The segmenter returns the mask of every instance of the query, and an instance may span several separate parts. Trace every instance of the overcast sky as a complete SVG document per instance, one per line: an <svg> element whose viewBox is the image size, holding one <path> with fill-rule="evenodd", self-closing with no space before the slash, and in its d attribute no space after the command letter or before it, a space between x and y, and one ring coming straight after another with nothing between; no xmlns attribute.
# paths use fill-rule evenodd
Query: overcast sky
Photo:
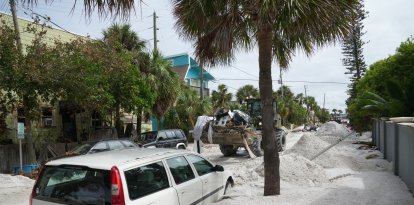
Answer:
<svg viewBox="0 0 414 205"><path fill-rule="evenodd" d="M288 71L283 72L284 83L291 88L294 93L303 93L306 85L307 94L315 97L321 107L326 93L325 107L329 109L345 109L345 105L347 85L330 83L325 84L311 83L310 82L326 82L349 83L349 76L343 75L346 71L341 62L341 46L338 44L319 49L314 55L309 58L299 53L293 60ZM414 34L414 0L365 0L365 8L370 13L364 24L366 33L363 38L367 43L364 47L364 53L367 66L394 53L399 44ZM172 14L172 6L169 0L145 1L147 5L137 6L136 13L131 15L129 22L141 38L148 40L148 47L152 49L153 45L152 16L153 12L157 12L158 37L159 41L158 46L165 56L181 53L193 54L192 42L187 42L179 38L174 27L175 20ZM36 7L32 8L34 12L49 16L54 23L67 30L80 35L89 35L94 38L101 38L103 29L111 25L112 19L99 19L95 13L89 20L85 20L82 10L82 1L79 1L72 14L73 1L64 1L54 0L51 5L45 5L42 0ZM247 84L251 84L258 88L258 53L256 49L248 53L240 51L232 67L222 67L208 68L208 70L218 81L209 85L210 89L215 89L219 83L227 84L230 92L235 93L238 88ZM30 10L25 9L18 5L18 13L19 17L30 19ZM9 13L8 1L3 0L0 4L0 10ZM274 63L272 74L273 80L277 80L279 76L279 69ZM280 85L274 82L273 89L278 89ZM300 82L285 82L288 81L311 81L306 83ZM221 79L246 79L244 80L219 80Z"/></svg>

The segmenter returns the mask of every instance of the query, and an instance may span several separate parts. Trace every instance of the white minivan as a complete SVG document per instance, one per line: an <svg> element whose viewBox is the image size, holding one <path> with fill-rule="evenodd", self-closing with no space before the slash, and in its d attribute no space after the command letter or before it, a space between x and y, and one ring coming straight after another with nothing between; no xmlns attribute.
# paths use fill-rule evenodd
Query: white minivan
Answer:
<svg viewBox="0 0 414 205"><path fill-rule="evenodd" d="M234 184L233 178L230 172L224 170L222 166L213 164L198 154L184 150L162 149L131 148L131 149L119 150L66 158L50 161L43 167L35 184L30 199L30 205L74 204L72 205L133 205L137 204L144 205L174 205L207 204L221 199L228 188Z"/></svg>

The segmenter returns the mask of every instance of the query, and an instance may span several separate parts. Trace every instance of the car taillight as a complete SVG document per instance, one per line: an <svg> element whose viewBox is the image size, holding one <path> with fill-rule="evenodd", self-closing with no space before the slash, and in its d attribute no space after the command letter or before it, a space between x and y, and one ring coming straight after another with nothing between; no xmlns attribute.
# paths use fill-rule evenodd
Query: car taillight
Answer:
<svg viewBox="0 0 414 205"><path fill-rule="evenodd" d="M123 190L121 178L120 173L117 167L115 166L111 168L111 189L112 201L112 205L125 205L124 195Z"/></svg>
<svg viewBox="0 0 414 205"><path fill-rule="evenodd" d="M35 178L37 178L32 190L31 195L30 193L29 204L32 205L33 201L33 198L37 196L36 189L36 187L40 178L41 178L41 176L44 170L44 165L43 163L40 167L40 172L39 170L37 177Z"/></svg>

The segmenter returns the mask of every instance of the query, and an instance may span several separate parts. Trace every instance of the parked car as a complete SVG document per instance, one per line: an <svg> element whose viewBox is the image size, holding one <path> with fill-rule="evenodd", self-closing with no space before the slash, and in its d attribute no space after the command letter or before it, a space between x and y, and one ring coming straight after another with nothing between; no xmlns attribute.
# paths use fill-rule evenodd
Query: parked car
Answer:
<svg viewBox="0 0 414 205"><path fill-rule="evenodd" d="M226 192L234 183L232 174L219 165L215 165L196 153L181 150L165 149L144 149L136 148L140 150L126 149L60 159L48 162L42 169L32 191L29 204L36 205L71 204L106 205L115 204L120 205L153 204L183 205L208 203L220 200Z"/></svg>
<svg viewBox="0 0 414 205"><path fill-rule="evenodd" d="M164 130L145 132L140 135L136 140L139 145L143 147L148 147L167 148L186 149L188 143L187 138L182 130L178 129L171 129L167 130Z"/></svg>
<svg viewBox="0 0 414 205"><path fill-rule="evenodd" d="M138 147L138 145L131 141L127 139L105 139L103 140L91 142L87 142L83 144L78 146L71 150L67 152L67 155L79 155L90 154L105 151L106 151L129 148Z"/></svg>

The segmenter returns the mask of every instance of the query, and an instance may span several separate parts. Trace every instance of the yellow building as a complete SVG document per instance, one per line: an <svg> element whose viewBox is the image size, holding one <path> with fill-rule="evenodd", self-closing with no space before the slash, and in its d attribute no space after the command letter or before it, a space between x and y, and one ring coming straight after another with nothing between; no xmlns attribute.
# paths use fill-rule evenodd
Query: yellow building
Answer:
<svg viewBox="0 0 414 205"><path fill-rule="evenodd" d="M56 140L56 137L61 139L58 141L73 142L83 140L89 140L96 139L100 135L112 135L112 130L104 130L96 131L96 128L102 127L102 122L96 114L82 110L78 106L62 102L57 103L59 104L53 105L46 103L41 103L41 113L40 120L36 122L33 122L32 131L32 135L36 142L36 138L41 141ZM57 40L64 42L69 42L77 38L88 38L76 34L64 31L60 29L48 26L43 28L47 31L45 35L46 42L52 45ZM24 118L23 109L19 108L15 112L7 117L6 122L8 129L8 138L12 139L16 139L16 128L19 121L24 122ZM23 50L30 44L34 38L34 34L27 32L28 25L32 25L33 21L27 20L22 18L18 18L18 22ZM0 12L0 24L5 23L11 27L13 27L12 15ZM40 29L42 25L33 25Z"/></svg>

